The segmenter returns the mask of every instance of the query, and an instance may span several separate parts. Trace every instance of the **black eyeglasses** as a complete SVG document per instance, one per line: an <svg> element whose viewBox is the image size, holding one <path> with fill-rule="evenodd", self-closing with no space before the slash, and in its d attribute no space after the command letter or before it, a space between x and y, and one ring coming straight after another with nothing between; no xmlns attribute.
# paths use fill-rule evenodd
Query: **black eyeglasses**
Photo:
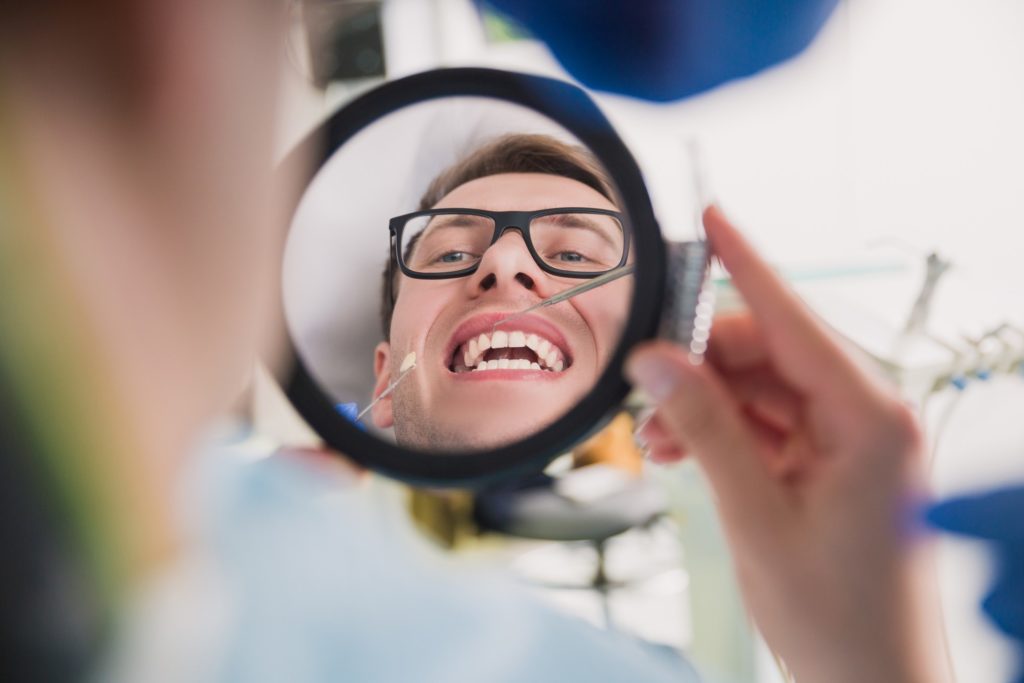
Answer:
<svg viewBox="0 0 1024 683"><path fill-rule="evenodd" d="M520 211L492 211L458 208L438 209L416 212L392 218L389 223L393 253L403 273L412 278L441 279L467 276L476 271L486 251L509 229L518 230L534 260L541 269L554 275L573 278L591 278L625 265L629 250L629 233L619 212L604 209L569 207L528 212Z"/></svg>

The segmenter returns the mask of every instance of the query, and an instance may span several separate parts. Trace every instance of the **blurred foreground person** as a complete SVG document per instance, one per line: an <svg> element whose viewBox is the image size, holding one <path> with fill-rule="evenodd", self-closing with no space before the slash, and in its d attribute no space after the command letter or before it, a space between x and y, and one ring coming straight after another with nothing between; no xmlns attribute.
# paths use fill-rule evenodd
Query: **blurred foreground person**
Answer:
<svg viewBox="0 0 1024 683"><path fill-rule="evenodd" d="M273 253L270 132L276 99L271 74L276 73L280 11L248 2L184 3L108 0L86 3L46 0L0 5L0 355L3 407L4 494L3 583L4 633L0 680L72 680L95 668L109 647L131 592L179 560L184 541L172 498L187 454L193 450L199 429L234 398L266 323L264 304L271 290Z"/></svg>
<svg viewBox="0 0 1024 683"><path fill-rule="evenodd" d="M390 527L356 487L338 495L335 470L277 459L247 466L201 435L215 417L227 411L272 323L268 313L279 251L270 160L282 7L236 0L215 3L109 0L95 3L41 2L0 9L0 283L0 354L5 403L4 457L18 477L35 485L12 515L37 507L32 526L56 542L23 545L15 527L2 527L6 568L71 567L69 583L25 580L34 595L3 603L4 630L39 647L0 662L2 680L203 681L694 681L686 665L547 611L500 578L458 571ZM765 635L804 681L934 682L911 574L912 540L899 512L917 492L918 429L893 397L846 357L720 215L711 213L708 227L716 248L752 307L752 321L721 325L711 367L690 368L675 348L660 346L640 352L629 371L662 405L658 420L665 458L694 451L715 486L749 604ZM57 605L46 624L32 623L34 596ZM46 669L51 651L66 652L62 668ZM744 382L743 368L762 371L761 381Z"/></svg>

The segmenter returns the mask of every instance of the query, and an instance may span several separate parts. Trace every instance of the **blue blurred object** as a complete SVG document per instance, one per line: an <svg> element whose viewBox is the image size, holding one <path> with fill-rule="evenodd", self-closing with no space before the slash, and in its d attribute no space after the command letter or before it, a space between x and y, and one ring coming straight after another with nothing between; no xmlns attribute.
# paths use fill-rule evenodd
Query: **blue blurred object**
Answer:
<svg viewBox="0 0 1024 683"><path fill-rule="evenodd" d="M358 404L354 402L344 402L334 405L337 412L361 429L365 430L366 428L364 424L358 420Z"/></svg>
<svg viewBox="0 0 1024 683"><path fill-rule="evenodd" d="M935 526L954 533L987 541L991 546L996 566L993 585L983 601L983 609L999 629L1017 642L1020 667L1017 681L1024 682L1024 485L949 500L937 504L927 512L928 520Z"/></svg>
<svg viewBox="0 0 1024 683"><path fill-rule="evenodd" d="M670 101L694 95L731 80L749 76L800 53L812 41L839 2L835 0L486 0L486 4L519 22L547 44L566 70L587 87L655 101Z"/></svg>
<svg viewBox="0 0 1024 683"><path fill-rule="evenodd" d="M698 676L690 664L616 633L599 631L580 620L558 614L509 577L449 561L412 526L401 494L333 477L296 459L272 457L250 462L243 446L223 447L214 444L198 459L189 488L188 508L197 520L190 560L159 577L160 599L135 605L138 618L125 633L126 657L92 680L276 683L282 681L320 682L511 683L542 681L600 681L604 683L698 683ZM194 657L142 657L138 651L200 653Z"/></svg>

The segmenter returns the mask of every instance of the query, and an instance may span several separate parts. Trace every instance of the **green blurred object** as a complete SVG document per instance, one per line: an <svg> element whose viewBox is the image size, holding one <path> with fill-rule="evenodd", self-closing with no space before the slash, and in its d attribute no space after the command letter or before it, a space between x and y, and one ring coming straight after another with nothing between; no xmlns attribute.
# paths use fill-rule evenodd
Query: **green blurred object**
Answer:
<svg viewBox="0 0 1024 683"><path fill-rule="evenodd" d="M0 628L0 680L75 681L86 677L112 624L113 606L127 573L112 530L114 512L105 501L100 483L106 473L89 467L99 459L88 451L99 444L86 409L96 398L74 351L71 311L66 291L42 242L47 234L31 201L32 190L20 166L0 90L0 290L6 293L0 297L0 519Z"/></svg>
<svg viewBox="0 0 1024 683"><path fill-rule="evenodd" d="M489 43L504 43L532 39L533 37L526 27L507 16L495 10L485 1L480 8L485 37Z"/></svg>
<svg viewBox="0 0 1024 683"><path fill-rule="evenodd" d="M680 530L680 535L686 559L685 566L690 578L690 601L693 630L692 641L687 653L700 670L708 674L709 680L737 683L757 680L757 663L754 633L741 596L732 565L728 547L718 519L710 490L694 463L684 463L677 467L661 469L658 479L665 487Z"/></svg>

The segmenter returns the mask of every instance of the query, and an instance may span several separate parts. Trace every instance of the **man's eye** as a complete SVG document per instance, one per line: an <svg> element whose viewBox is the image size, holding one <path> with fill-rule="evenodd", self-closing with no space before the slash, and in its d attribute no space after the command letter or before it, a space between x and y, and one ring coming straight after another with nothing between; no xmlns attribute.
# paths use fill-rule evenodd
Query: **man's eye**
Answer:
<svg viewBox="0 0 1024 683"><path fill-rule="evenodd" d="M453 251L442 254L437 260L438 262L445 263L455 263L468 260L470 254L460 251Z"/></svg>
<svg viewBox="0 0 1024 683"><path fill-rule="evenodd" d="M570 251L564 251L556 254L556 259L560 261L572 263L581 263L587 260L586 257L578 252Z"/></svg>

